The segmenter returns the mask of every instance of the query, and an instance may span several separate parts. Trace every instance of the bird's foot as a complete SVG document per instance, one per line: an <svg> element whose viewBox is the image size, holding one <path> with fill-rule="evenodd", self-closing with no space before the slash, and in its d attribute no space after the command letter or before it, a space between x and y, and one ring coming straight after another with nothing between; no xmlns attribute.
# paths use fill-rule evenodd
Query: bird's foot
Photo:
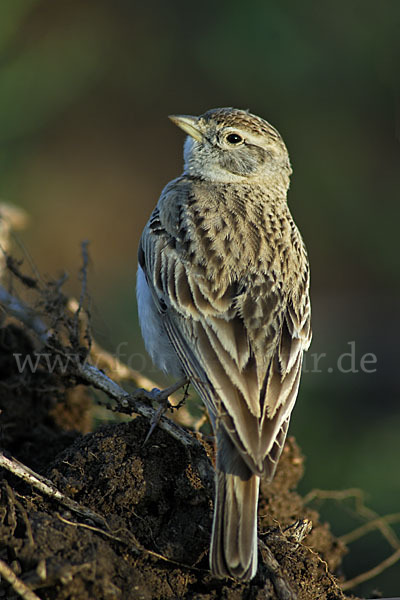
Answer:
<svg viewBox="0 0 400 600"><path fill-rule="evenodd" d="M151 400L158 402L159 406L152 418L150 422L150 428L142 445L145 445L164 414L169 409L179 408L184 400L186 399L186 393L183 400L176 406L171 405L169 401L169 396L185 385L189 385L189 379L185 377L176 382L176 383L163 390L154 387L148 394Z"/></svg>

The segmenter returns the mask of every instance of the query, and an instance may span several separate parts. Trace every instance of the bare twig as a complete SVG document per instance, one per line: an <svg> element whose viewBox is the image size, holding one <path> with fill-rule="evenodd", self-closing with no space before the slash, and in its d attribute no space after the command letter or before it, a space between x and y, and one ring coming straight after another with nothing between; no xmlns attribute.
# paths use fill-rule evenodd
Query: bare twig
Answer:
<svg viewBox="0 0 400 600"><path fill-rule="evenodd" d="M184 384L180 382L159 393L153 393L144 389L139 389L130 394L114 381L100 370L87 362L77 364L73 367L72 362L68 364L69 368L74 369L74 373L86 383L104 392L111 398L117 401L119 411L128 414L137 413L151 420L156 418L156 411L147 403L155 401L162 401L167 397L164 393L171 395ZM11 314L36 333L43 341L47 341L48 333L45 325L25 304L10 294L0 285L0 300ZM186 446L191 446L199 444L196 439L172 421L162 416L159 422L159 427Z"/></svg>
<svg viewBox="0 0 400 600"><path fill-rule="evenodd" d="M35 544L33 537L32 529L27 512L20 501L15 497L14 490L10 486L6 480L5 483L6 491L10 502L16 506L19 510L21 514L23 520L25 524L27 536L29 541L29 545L33 548Z"/></svg>
<svg viewBox="0 0 400 600"><path fill-rule="evenodd" d="M361 489L353 488L345 490L313 490L304 497L304 503L307 503L314 499L320 499L324 500L328 499L333 500L342 501L349 498L353 498L355 502L355 509L357 514L362 516L370 521L377 523L376 527L380 530L383 536L395 551L400 547L400 541L394 530L390 526L388 520L380 517L377 513L365 505L364 494Z"/></svg>
<svg viewBox="0 0 400 600"><path fill-rule="evenodd" d="M178 562L164 556L154 551L142 547L136 539L132 541L133 536L129 531L129 541L118 536L112 533L105 532L105 531L96 527L80 523L76 523L57 515L60 521L71 526L76 527L84 528L95 532L105 536L112 540L125 545L125 546L129 545L130 549L139 554L140 553L148 555L169 563L185 568L201 572L205 572L204 569L199 569L193 565L189 565L184 563Z"/></svg>
<svg viewBox="0 0 400 600"><path fill-rule="evenodd" d="M9 293L3 286L0 286L0 302L10 315L16 318L37 335L41 341L45 343L48 338L48 330L46 326L33 310L17 298Z"/></svg>
<svg viewBox="0 0 400 600"><path fill-rule="evenodd" d="M158 395L143 389L139 389L130 394L110 378L95 367L87 363L76 365L76 372L78 376L90 385L104 392L118 403L118 411L127 414L137 413L153 421L157 416L157 411L148 403L158 399ZM159 420L159 427L165 431L186 447L197 446L199 443L196 438L167 418L163 417ZM182 386L183 382L181 381L161 392L160 399L161 400L171 394Z"/></svg>
<svg viewBox="0 0 400 600"><path fill-rule="evenodd" d="M367 571L358 575L352 579L342 583L341 588L345 591L350 589L375 577L400 560L400 541L394 530L390 526L390 522L398 522L400 519L399 513L381 517L376 513L365 505L363 492L355 488L340 491L318 490L312 490L304 499L305 504L314 499L326 499L342 501L349 498L353 498L355 502L355 509L358 514L369 520L361 526L339 538L344 543L349 543L359 538L374 529L378 529L391 546L396 551L374 567Z"/></svg>
<svg viewBox="0 0 400 600"><path fill-rule="evenodd" d="M83 506L61 493L54 485L51 481L38 474L16 459L5 455L1 450L0 453L0 466L6 469L29 484L40 492L57 501L69 509L103 526L108 526L104 518L90 509Z"/></svg>
<svg viewBox="0 0 400 600"><path fill-rule="evenodd" d="M17 261L14 257L5 253L6 259L6 265L9 271L18 279L22 282L25 287L33 289L39 289L38 282L34 277L28 276L22 273L20 269L21 262Z"/></svg>
<svg viewBox="0 0 400 600"><path fill-rule="evenodd" d="M60 285L51 285L43 290L35 285L37 294L45 298L50 307L49 316L54 318L50 328L26 305L3 288L0 288L0 299L7 311L21 321L38 336L48 349L68 359L67 364L68 370L62 374L76 376L88 384L100 389L117 402L117 411L130 414L135 413L140 414L159 424L161 428L185 445L192 445L198 441L182 430L170 420L165 418L158 419L158 413L148 404L155 401L161 403L181 387L181 384L168 388L167 392L155 392L157 386L152 382L108 355L96 345L92 354L92 341L90 333L90 315L83 307L87 292L88 241L82 242L82 265L81 272L82 286L79 302L73 300L69 302L69 310L74 313L72 319L60 312L58 306L64 308L65 297L61 297ZM130 394L94 365L82 359L82 345L87 345L86 352L83 357L90 356L107 364L108 369L115 367L137 385L143 385L143 387ZM10 255L6 255L8 265L14 275L20 279L24 285L31 286ZM76 361L70 361L71 351L65 344L66 339L70 342L76 357ZM187 426L193 424L190 416L186 415ZM149 388L154 391L147 391L142 388ZM175 399L175 405L180 403ZM82 337L82 330L86 331Z"/></svg>
<svg viewBox="0 0 400 600"><path fill-rule="evenodd" d="M92 345L90 351L90 360L91 364L99 369L112 373L114 381L129 381L133 383L138 387L148 390L159 387L156 383L143 375L138 371L121 362L118 358L99 346L95 340L92 340ZM79 309L79 302L74 298L70 298L67 303L68 310L75 315ZM88 326L88 319L85 312L79 312L79 318L86 330Z"/></svg>
<svg viewBox="0 0 400 600"><path fill-rule="evenodd" d="M297 600L297 595L291 588L290 584L284 577L281 567L270 549L260 540L258 542L263 560L263 562L273 583L277 597L281 600Z"/></svg>
<svg viewBox="0 0 400 600"><path fill-rule="evenodd" d="M385 570L393 565L400 560L400 547L399 549L383 561L371 569L341 584L341 588L345 591L350 589L366 581L375 577L381 573Z"/></svg>
<svg viewBox="0 0 400 600"><path fill-rule="evenodd" d="M371 531L378 529L382 532L382 526L391 523L395 523L400 522L400 513L395 513L379 517L366 523L350 532L339 537L339 540L345 544L350 544Z"/></svg>
<svg viewBox="0 0 400 600"><path fill-rule="evenodd" d="M92 337L90 351L88 358L93 366L103 371L116 382L124 381L133 383L137 387L149 391L155 388L159 388L158 384L141 373L125 364L116 356L113 355L100 346ZM180 411L173 414L172 419L181 426L190 427L194 427L194 419L185 406L179 406ZM67 307L74 315L78 312L79 304L75 298L70 298L67 303ZM79 319L85 329L88 330L88 318L85 311L79 312ZM169 401L173 407L178 407L181 402L173 393L169 397Z"/></svg>
<svg viewBox="0 0 400 600"><path fill-rule="evenodd" d="M22 580L18 578L12 570L4 561L0 559L0 574L12 587L15 592L24 600L41 600Z"/></svg>
<svg viewBox="0 0 400 600"><path fill-rule="evenodd" d="M46 479L29 468L14 458L5 456L3 452L0 452L0 466L6 469L25 481L37 490L55 500L72 511L100 525L107 530L84 523L75 523L64 518L58 515L59 519L67 524L90 529L116 541L127 544L128 542L120 537L111 532L106 520L102 516L88 508L83 506L61 493L54 485L51 481ZM140 551L139 545L136 541L133 543L132 536L130 535L129 545L134 547L136 552ZM31 529L29 538L34 544ZM13 497L14 502L17 500Z"/></svg>
<svg viewBox="0 0 400 600"><path fill-rule="evenodd" d="M206 572L202 569L199 569L194 566L175 561L156 552L142 547L136 539L135 539L132 547L132 540L130 540L129 546L136 553L141 553L152 556L169 563L182 567L202 572ZM106 532L101 529L86 524L76 523L57 515L60 521L74 527L84 528L95 532L105 536L121 544L128 545L128 541L111 533ZM134 537L129 531L130 538Z"/></svg>
<svg viewBox="0 0 400 600"><path fill-rule="evenodd" d="M350 498L354 498L359 502L363 503L364 496L362 491L357 488L351 488L344 490L327 490L315 489L310 491L303 499L304 503L306 504L315 499L322 500L328 499L341 501Z"/></svg>
<svg viewBox="0 0 400 600"><path fill-rule="evenodd" d="M90 354L90 360L93 365L100 369L112 374L113 379L116 381L122 381L131 382L136 386L150 391L152 389L159 387L156 382L148 378L135 369L133 369L120 361L116 356L114 356L99 346L95 340L92 340L92 344Z"/></svg>
<svg viewBox="0 0 400 600"><path fill-rule="evenodd" d="M114 534L94 526L82 523L76 523L65 518L58 514L57 515L58 519L64 523L74 527L87 529L93 531L102 535L108 538L123 544L128 545L128 542L122 538L117 536ZM142 550L137 540L134 541L131 539L129 545L133 552L139 554ZM132 539L133 535L129 532Z"/></svg>

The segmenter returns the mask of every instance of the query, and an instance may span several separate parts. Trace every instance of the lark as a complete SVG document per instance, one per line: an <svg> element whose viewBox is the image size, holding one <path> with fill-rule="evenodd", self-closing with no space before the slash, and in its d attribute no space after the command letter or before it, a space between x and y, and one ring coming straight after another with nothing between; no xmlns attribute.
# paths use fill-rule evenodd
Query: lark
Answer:
<svg viewBox="0 0 400 600"><path fill-rule="evenodd" d="M137 294L140 323L146 347L154 363L167 373L190 380L208 410L216 441L216 489L210 551L210 568L215 576L249 580L255 576L257 569L257 512L260 478L272 479L284 444L300 381L303 352L311 342L308 258L304 244L286 203L291 167L286 147L278 131L265 120L246 111L232 108L217 108L198 116L170 116L171 120L188 134L184 147L184 170L181 176L167 184L142 234L138 256Z"/></svg>

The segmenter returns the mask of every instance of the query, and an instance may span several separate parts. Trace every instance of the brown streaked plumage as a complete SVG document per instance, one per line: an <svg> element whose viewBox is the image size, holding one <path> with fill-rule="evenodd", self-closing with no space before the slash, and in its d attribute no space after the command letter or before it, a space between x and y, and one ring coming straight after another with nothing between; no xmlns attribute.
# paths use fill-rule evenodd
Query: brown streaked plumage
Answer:
<svg viewBox="0 0 400 600"><path fill-rule="evenodd" d="M311 341L308 262L304 245L287 206L286 197L291 169L286 148L278 132L266 121L245 111L225 108L211 110L199 117L180 116L170 118L189 134L184 149L185 166L183 175L166 186L141 238L137 290L140 322L147 349L156 365L177 376L187 374L208 409L216 436L217 450L216 496L210 554L211 569L215 575L250 580L257 571L257 508L260 477L272 478L283 447L300 379L303 352Z"/></svg>

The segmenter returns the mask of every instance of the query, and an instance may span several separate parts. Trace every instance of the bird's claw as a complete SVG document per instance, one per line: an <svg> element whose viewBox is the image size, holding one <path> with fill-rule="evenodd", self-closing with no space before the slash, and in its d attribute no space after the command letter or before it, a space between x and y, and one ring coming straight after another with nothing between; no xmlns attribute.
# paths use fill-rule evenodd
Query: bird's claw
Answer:
<svg viewBox="0 0 400 600"><path fill-rule="evenodd" d="M155 413L152 418L150 423L150 427L145 439L143 443L143 446L147 443L151 435L158 424L161 418L166 411L168 407L167 404L169 404L168 402L164 404L166 405L160 405Z"/></svg>
<svg viewBox="0 0 400 600"><path fill-rule="evenodd" d="M176 392L180 388L188 383L188 378L185 377L178 381L174 384L163 390L157 389L159 388L154 388L148 393L151 400L157 401L160 405L157 409L150 422L150 428L143 443L145 445L165 412L172 407L168 400L169 396Z"/></svg>

